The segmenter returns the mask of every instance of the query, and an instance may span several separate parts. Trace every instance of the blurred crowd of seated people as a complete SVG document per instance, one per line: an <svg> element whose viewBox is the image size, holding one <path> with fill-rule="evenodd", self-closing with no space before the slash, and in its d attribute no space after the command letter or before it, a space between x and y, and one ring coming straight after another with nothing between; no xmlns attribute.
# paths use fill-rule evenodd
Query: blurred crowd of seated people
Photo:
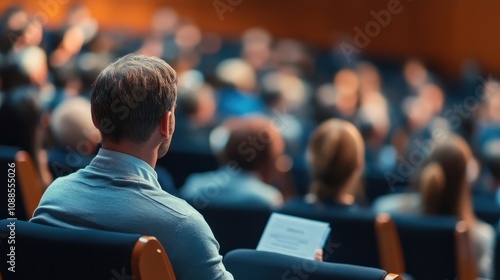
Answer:
<svg viewBox="0 0 500 280"><path fill-rule="evenodd" d="M169 153L181 152L185 155L213 155L220 166L182 179L159 162L157 172L163 189L193 202L260 205L264 207L311 207L320 211L335 211L339 209L456 216L467 221L485 241L476 247L485 257L479 267L486 276L491 269L491 235L498 222L486 224L475 217L476 199L500 212L500 82L481 73L475 62L465 61L462 74L458 79L445 81L415 57L404 61L388 61L357 58L347 63L337 48L323 50L293 39L275 38L263 28L250 28L237 38L202 32L199 27L167 7L157 10L151 20L151 29L142 36L113 31L102 31L86 6L74 5L68 9L64 22L54 29L48 29L20 7L14 6L2 12L0 22L0 122L2 126L0 145L21 147L33 157L42 185L47 186L56 177L66 175L88 164L99 148L100 135L92 124L88 101L90 89L97 74L112 61L131 52L160 57L173 66L179 76L175 132ZM117 115L134 109L116 105ZM195 166L202 163L192 160L188 165Z"/></svg>

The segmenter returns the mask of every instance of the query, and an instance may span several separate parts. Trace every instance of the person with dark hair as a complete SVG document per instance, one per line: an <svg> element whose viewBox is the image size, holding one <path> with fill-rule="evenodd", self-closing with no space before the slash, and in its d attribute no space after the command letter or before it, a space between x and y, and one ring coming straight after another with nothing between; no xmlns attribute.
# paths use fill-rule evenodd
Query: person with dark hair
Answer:
<svg viewBox="0 0 500 280"><path fill-rule="evenodd" d="M248 119L235 118L229 119L223 126L227 134L227 141L221 154L223 166L217 170L212 172L193 174L188 177L180 192L181 196L196 206L204 206L210 203L217 205L242 205L258 207L279 207L283 202L283 195L271 184L276 178L278 161L284 150L283 140L277 129L269 119L262 117L253 117Z"/></svg>
<svg viewBox="0 0 500 280"><path fill-rule="evenodd" d="M46 55L43 49L33 46L27 47L17 52L12 52L7 55L5 59L5 64L0 70L0 77L2 80L1 90L8 91L14 89L17 87L30 86L36 87L40 89L47 83L48 71L46 63Z"/></svg>
<svg viewBox="0 0 500 280"><path fill-rule="evenodd" d="M6 9L0 17L0 54L6 54L12 51L17 51L29 46L36 46L40 45L43 36L42 31L42 23L37 18L31 17L19 6L15 5Z"/></svg>
<svg viewBox="0 0 500 280"><path fill-rule="evenodd" d="M52 180L50 173L47 167L47 155L42 149L43 130L40 123L42 115L39 102L36 95L38 91L31 87L20 87L8 91L4 94L4 98L0 110L0 120L2 132L0 135L0 145L17 147L29 153L33 160L43 187L49 185Z"/></svg>
<svg viewBox="0 0 500 280"><path fill-rule="evenodd" d="M57 179L45 192L31 222L61 227L81 229L96 229L156 236L162 244L171 262L177 279L233 279L232 275L226 271L218 251L219 246L209 227L201 215L184 201L162 190L154 169L157 159L162 157L167 153L175 126L174 112L177 93L177 74L165 61L158 58L134 54L130 54L119 59L110 65L100 73L93 85L91 96L91 110L93 122L102 134L102 146L97 155L87 167L69 175Z"/></svg>

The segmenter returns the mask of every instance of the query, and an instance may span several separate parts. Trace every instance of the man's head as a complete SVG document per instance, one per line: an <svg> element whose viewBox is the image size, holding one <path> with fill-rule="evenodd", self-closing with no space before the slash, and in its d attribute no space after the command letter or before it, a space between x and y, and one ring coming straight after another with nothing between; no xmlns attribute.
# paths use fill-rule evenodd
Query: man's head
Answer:
<svg viewBox="0 0 500 280"><path fill-rule="evenodd" d="M162 156L167 152L174 129L174 110L177 92L177 74L166 62L158 58L134 54L130 54L121 58L104 69L98 76L92 87L91 98L91 108L94 125L100 130L103 140L103 145L107 142L118 144L125 141L137 144L144 144L152 139L160 141L158 157Z"/></svg>

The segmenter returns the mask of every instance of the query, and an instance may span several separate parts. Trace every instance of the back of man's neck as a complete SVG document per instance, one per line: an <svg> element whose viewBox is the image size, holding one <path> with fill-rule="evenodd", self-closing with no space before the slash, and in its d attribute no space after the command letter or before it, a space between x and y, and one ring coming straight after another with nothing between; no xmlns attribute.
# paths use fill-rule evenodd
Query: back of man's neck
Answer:
<svg viewBox="0 0 500 280"><path fill-rule="evenodd" d="M156 149L150 149L147 144L142 145L126 140L122 140L117 143L109 141L103 140L102 144L102 148L114 151L119 152L133 156L142 160L155 169L157 159L158 157Z"/></svg>

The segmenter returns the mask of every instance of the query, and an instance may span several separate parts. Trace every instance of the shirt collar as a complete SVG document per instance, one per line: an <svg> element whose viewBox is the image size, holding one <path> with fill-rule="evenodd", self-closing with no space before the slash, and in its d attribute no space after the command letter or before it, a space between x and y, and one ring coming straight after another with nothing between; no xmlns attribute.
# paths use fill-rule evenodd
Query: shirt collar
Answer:
<svg viewBox="0 0 500 280"><path fill-rule="evenodd" d="M117 173L125 174L130 174L139 176L143 178L154 185L160 188L156 171L148 164L142 160L136 157L123 153L107 149L101 148L96 156L91 163L91 166L101 169L112 170Z"/></svg>

